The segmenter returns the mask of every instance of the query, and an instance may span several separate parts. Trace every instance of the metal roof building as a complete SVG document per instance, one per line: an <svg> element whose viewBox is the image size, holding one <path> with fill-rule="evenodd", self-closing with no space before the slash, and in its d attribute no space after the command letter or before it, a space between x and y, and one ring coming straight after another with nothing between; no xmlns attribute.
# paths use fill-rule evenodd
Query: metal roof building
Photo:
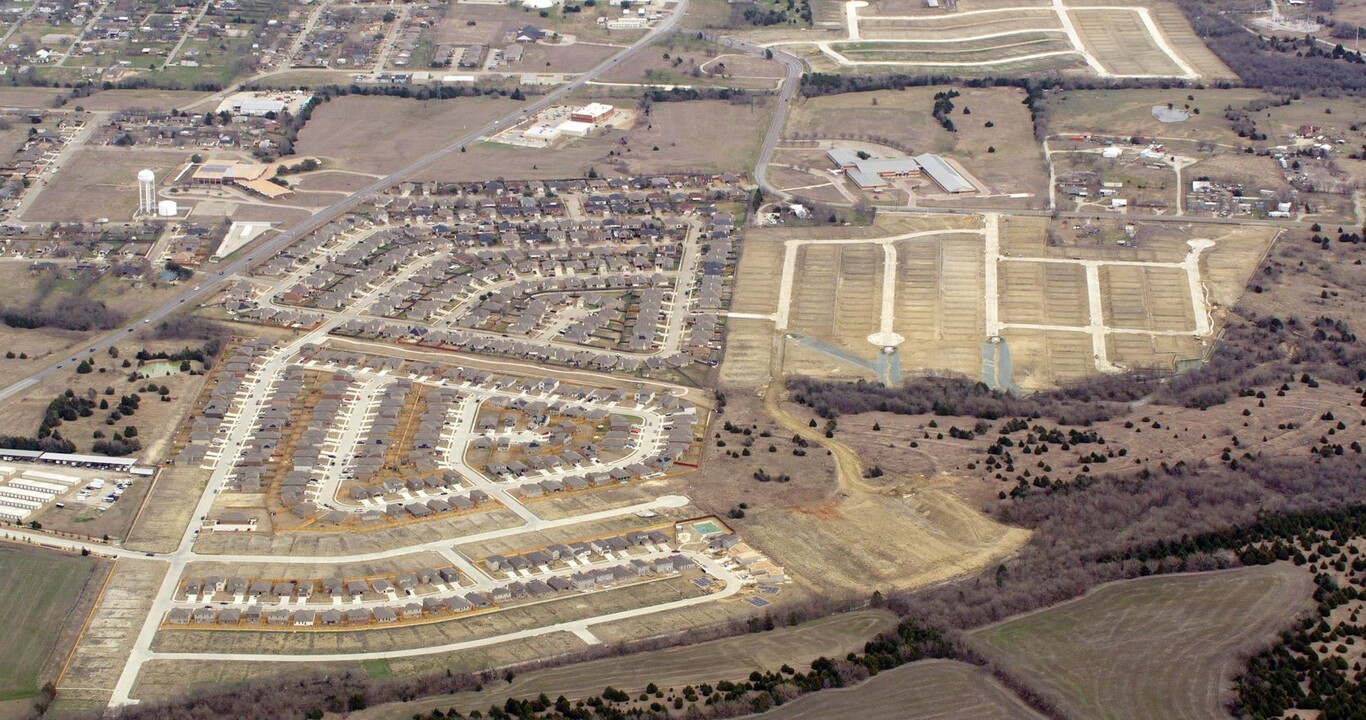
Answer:
<svg viewBox="0 0 1366 720"><path fill-rule="evenodd" d="M976 188L956 170L939 156L928 153L924 153L914 158L915 162L919 165L924 174L928 176L945 191L951 193L973 192Z"/></svg>

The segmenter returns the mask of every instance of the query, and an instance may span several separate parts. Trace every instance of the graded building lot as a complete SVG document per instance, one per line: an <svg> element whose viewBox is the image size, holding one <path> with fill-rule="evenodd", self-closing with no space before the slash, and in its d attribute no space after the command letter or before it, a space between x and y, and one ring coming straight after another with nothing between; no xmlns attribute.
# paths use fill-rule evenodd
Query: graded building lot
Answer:
<svg viewBox="0 0 1366 720"><path fill-rule="evenodd" d="M299 134L296 150L300 156L316 156L333 161L339 169L381 174L401 167L490 121L511 112L519 103L499 97L469 97L422 101L404 98L373 96L346 96L333 99L315 109L310 120ZM465 162L469 156L462 154L455 159Z"/></svg>
<svg viewBox="0 0 1366 720"><path fill-rule="evenodd" d="M1085 10L1078 9L1070 11L1074 26L1084 45L1093 53L1108 72L1118 75L1137 75L1146 74L1178 76L1186 72L1161 49L1143 24L1138 14L1126 9Z"/></svg>
<svg viewBox="0 0 1366 720"><path fill-rule="evenodd" d="M907 340L898 347L902 357L903 372L914 372L919 369L941 370L970 375L980 372L980 345L985 336L983 317L983 263L981 238L974 236L947 234L931 237L897 241L897 284L894 331Z"/></svg>
<svg viewBox="0 0 1366 720"><path fill-rule="evenodd" d="M763 720L816 720L841 717L874 717L892 720L1040 720L1041 716L993 679L985 670L960 662L945 660L926 660L908 664L882 673L854 687L826 690L802 697L757 717Z"/></svg>
<svg viewBox="0 0 1366 720"><path fill-rule="evenodd" d="M486 512L479 512L447 518L428 520L412 525L393 527L367 532L313 532L301 531L273 534L265 532L237 533L203 533L195 544L196 553L207 554L345 556L384 551L429 542L441 537L453 537L516 527L524 523L521 518L505 508ZM222 500L215 510L231 510L254 506L260 496L241 494L245 501L239 505L235 500Z"/></svg>
<svg viewBox="0 0 1366 720"><path fill-rule="evenodd" d="M866 610L840 614L768 632L736 637L518 674L511 683L498 683L485 692L456 694L398 704L381 705L351 715L357 720L396 720L437 708L446 709L453 707L466 711L504 704L508 698L533 698L542 692L575 700L599 694L606 685L634 692L652 683L662 688L676 688L727 679L739 680L756 670L773 670L785 663L795 668L803 668L818 657L836 657L860 650L868 639L894 627L895 617L886 611Z"/></svg>
<svg viewBox="0 0 1366 720"><path fill-rule="evenodd" d="M144 502L144 507L153 509L138 513L135 523L127 530L126 546L139 551L172 552L177 548L186 527L191 521L196 504L209 478L209 471L181 466L174 466L161 469Z"/></svg>
<svg viewBox="0 0 1366 720"><path fill-rule="evenodd" d="M424 568L450 567L451 562L438 552L426 551L361 562L283 563L266 558L253 562L226 562L214 561L211 556L189 563L182 574L182 580L214 576L297 581L335 577L350 578L363 578L383 576L415 571Z"/></svg>
<svg viewBox="0 0 1366 720"><path fill-rule="evenodd" d="M842 228L837 238L807 239L809 231L797 228L751 231L738 270L731 333L746 362L720 371L725 384L758 383L768 374L753 361L765 357L762 322L773 321L772 341L784 343L783 372L820 377L865 377L891 381L896 372L880 352L885 343L897 346L900 376L930 371L982 378L982 347L992 335L1007 340L1016 385L1034 390L1097 372L1112 372L1125 367L1174 367L1179 360L1199 359L1275 234L1270 228L1160 225L1129 221L1133 235L1119 245L1107 234L1108 220L1083 232L1093 221L1060 223L1050 244L1047 220L990 215L988 219L959 217L960 224L985 223L976 233L947 230L917 237L899 237L882 219L876 228ZM888 262L895 262L895 278L887 283L882 275ZM984 252L984 238L999 237Z"/></svg>
<svg viewBox="0 0 1366 720"><path fill-rule="evenodd" d="M94 558L0 542L0 604L5 610L0 616L0 631L6 639L6 651L0 661L0 701L34 696L44 681L55 677L85 617L74 614L85 593L97 593L104 576L102 563ZM63 654L60 658L54 655L59 649Z"/></svg>
<svg viewBox="0 0 1366 720"><path fill-rule="evenodd" d="M1076 600L973 631L969 641L1069 712L1081 717L1107 717L1119 720L1226 717L1229 683L1240 667L1244 654L1264 646L1301 611L1308 610L1313 587L1310 574L1287 563L1191 575L1161 576L1108 584Z"/></svg>
<svg viewBox="0 0 1366 720"><path fill-rule="evenodd" d="M116 562L103 594L72 654L58 687L58 698L54 709L60 711L85 711L102 708L107 704L116 681L152 603L155 588L159 586L166 571L166 565L162 562L124 559Z"/></svg>
<svg viewBox="0 0 1366 720"><path fill-rule="evenodd" d="M419 173L414 180L474 181L498 178L553 179L584 176L591 169L602 175L631 175L689 171L709 173L743 173L752 168L772 107L768 101L758 97L753 105L714 100L657 103L628 130L596 130L592 136L576 139L552 150L518 147L486 142L470 146L467 152L454 155ZM604 97L597 100L616 105L635 104L622 98ZM712 130L721 126L734 130L718 136Z"/></svg>
<svg viewBox="0 0 1366 720"><path fill-rule="evenodd" d="M24 213L22 219L27 222L90 222L100 218L123 221L130 219L137 208L137 173L142 169L151 169L156 175L159 186L164 184L168 174L186 163L190 157L188 152L96 147L87 147L75 150L54 178L38 181L46 184L40 188L41 192Z"/></svg>

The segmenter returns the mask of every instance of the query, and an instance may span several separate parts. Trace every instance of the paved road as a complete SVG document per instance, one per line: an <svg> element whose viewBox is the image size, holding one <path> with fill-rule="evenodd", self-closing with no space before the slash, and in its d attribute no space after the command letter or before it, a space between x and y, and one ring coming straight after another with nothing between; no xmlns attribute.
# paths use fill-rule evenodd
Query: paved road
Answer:
<svg viewBox="0 0 1366 720"><path fill-rule="evenodd" d="M316 663L332 661L354 661L393 658L403 658L452 652L562 632L582 633L592 626L715 601L735 595L741 588L741 582L735 575L710 558L693 554L693 559L712 576L724 581L725 587L721 591L664 603L540 627L527 629L490 637L441 645L386 651L372 651L349 653L324 653L302 654L272 653L265 654L185 653L156 653L155 658L159 660L213 661L224 660L255 662L301 662Z"/></svg>
<svg viewBox="0 0 1366 720"><path fill-rule="evenodd" d="M800 80L804 67L802 61L796 57L777 49L769 48L727 37L712 38L717 43L741 52L765 57L771 52L772 59L784 65L786 73L777 92L775 109L763 141L752 178L767 195L790 200L790 195L768 182L767 177L768 166L782 132L789 107L800 85Z"/></svg>
<svg viewBox="0 0 1366 720"><path fill-rule="evenodd" d="M398 170L365 186L353 194L315 213L312 217L245 253L237 260L203 270L187 283L188 288L146 315L91 342L86 351L55 362L33 373L27 378L0 390L0 401L14 398L70 365L76 364L80 358L103 350L119 341L141 326L152 324L176 312L184 305L214 292L216 287L235 274L271 256L313 231L339 218L371 196L385 190L517 121L559 101L605 72L640 52L659 37L671 31L687 12L689 0L679 0L673 11L654 28L624 50L517 111L491 122Z"/></svg>

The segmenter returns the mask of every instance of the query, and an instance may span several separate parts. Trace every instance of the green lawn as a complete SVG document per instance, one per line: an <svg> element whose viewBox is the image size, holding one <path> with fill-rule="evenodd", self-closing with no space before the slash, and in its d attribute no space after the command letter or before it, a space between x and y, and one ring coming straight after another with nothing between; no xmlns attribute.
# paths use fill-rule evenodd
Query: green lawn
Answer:
<svg viewBox="0 0 1366 720"><path fill-rule="evenodd" d="M39 688L39 675L53 651L61 630L67 622L83 622L84 618L71 617L72 611L98 562L93 558L9 545L0 545L0 609L0 638L4 638L5 650L0 659L0 700L10 700L35 695Z"/></svg>

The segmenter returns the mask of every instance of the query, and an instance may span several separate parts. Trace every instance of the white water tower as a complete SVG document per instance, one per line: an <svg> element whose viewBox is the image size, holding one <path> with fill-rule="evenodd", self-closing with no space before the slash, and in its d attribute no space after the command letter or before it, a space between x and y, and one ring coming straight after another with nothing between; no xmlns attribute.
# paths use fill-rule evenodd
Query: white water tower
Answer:
<svg viewBox="0 0 1366 720"><path fill-rule="evenodd" d="M157 204L155 190L155 176L153 171L149 169L142 169L137 176L139 188L139 200L138 213L142 215L157 215Z"/></svg>

